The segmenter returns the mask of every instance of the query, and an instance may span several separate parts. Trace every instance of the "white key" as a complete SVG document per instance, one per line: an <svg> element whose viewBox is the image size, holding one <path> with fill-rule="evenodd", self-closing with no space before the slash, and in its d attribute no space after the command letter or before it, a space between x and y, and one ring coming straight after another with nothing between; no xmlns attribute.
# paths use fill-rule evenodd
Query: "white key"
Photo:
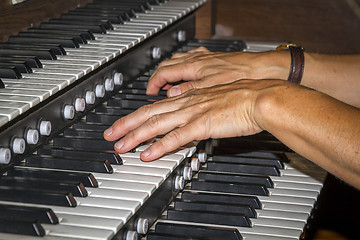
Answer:
<svg viewBox="0 0 360 240"><path fill-rule="evenodd" d="M253 234L241 233L242 237L246 240L260 240L258 239L265 240L298 240L298 238L294 237L287 237L273 236L269 236Z"/></svg>
<svg viewBox="0 0 360 240"><path fill-rule="evenodd" d="M91 66L87 66L71 65L67 65L59 63L60 64L45 64L43 65L43 69L48 70L57 71L70 70L75 71L79 71L83 72L83 75L85 75L91 72L92 71L92 67Z"/></svg>
<svg viewBox="0 0 360 240"><path fill-rule="evenodd" d="M7 89L17 89L24 90L28 89L33 90L37 90L48 91L50 95L52 95L59 91L59 87L56 85L42 85L38 84L16 83L5 83Z"/></svg>
<svg viewBox="0 0 360 240"><path fill-rule="evenodd" d="M178 163L179 164L184 160L184 156L183 156L179 154L168 154L170 155L165 155L158 159L161 160L165 160L174 161ZM135 158L140 159L140 156L141 152L133 152L135 153L131 153L119 154L121 158Z"/></svg>
<svg viewBox="0 0 360 240"><path fill-rule="evenodd" d="M260 201L264 204L269 203L267 202L274 203L283 203L292 204L309 206L313 206L315 202L315 200L311 198L300 197L286 196L257 196Z"/></svg>
<svg viewBox="0 0 360 240"><path fill-rule="evenodd" d="M113 219L98 217L77 216L69 214L63 214L60 213L56 214L59 219L59 222L63 225L78 226L95 228L111 230L115 233L124 225L123 221L117 219Z"/></svg>
<svg viewBox="0 0 360 240"><path fill-rule="evenodd" d="M105 36L109 38L126 39L135 39L139 42L141 42L145 40L145 39L146 38L141 35L135 36L137 35L131 34L126 34L124 33L122 34L118 32L109 31L107 35Z"/></svg>
<svg viewBox="0 0 360 240"><path fill-rule="evenodd" d="M264 218L256 218L251 220L255 227L256 226L270 227L281 228L295 229L296 230L302 231L305 226L306 223L302 221L289 220Z"/></svg>
<svg viewBox="0 0 360 240"><path fill-rule="evenodd" d="M76 201L78 202L78 206L83 206L96 207L114 209L126 210L130 210L133 214L134 213L140 208L140 203L135 201L130 201L119 199L107 198L103 198L99 196L100 197L87 197L83 198L75 197Z"/></svg>
<svg viewBox="0 0 360 240"><path fill-rule="evenodd" d="M39 240L39 237L35 236L31 236L25 235L16 234L0 233L0 240L20 240L18 239L25 240ZM42 239L40 240L84 240L84 238L72 238L53 236L45 236L40 238Z"/></svg>
<svg viewBox="0 0 360 240"><path fill-rule="evenodd" d="M142 183L126 181L115 181L99 179L97 178L98 183L100 188L107 189L127 190L142 192L145 192L150 195L156 190L156 185L154 184L146 183Z"/></svg>
<svg viewBox="0 0 360 240"><path fill-rule="evenodd" d="M296 212L305 213L309 215L313 208L312 206L303 205L289 204L285 203L281 203L267 202L268 203L263 203L262 209L265 210L272 210L281 211L292 212Z"/></svg>
<svg viewBox="0 0 360 240"><path fill-rule="evenodd" d="M42 63L46 65L62 65L71 66L75 65L78 66L82 66L91 67L92 70L98 69L97 68L101 65L97 62L91 62L83 60L79 60L75 61L71 60L64 60L60 59L55 61L47 60L42 60Z"/></svg>
<svg viewBox="0 0 360 240"><path fill-rule="evenodd" d="M15 118L20 115L20 111L18 109L14 108L8 108L0 107L0 116L4 116L8 118L8 121L10 121L14 119Z"/></svg>
<svg viewBox="0 0 360 240"><path fill-rule="evenodd" d="M0 101L0 108L15 108L19 110L20 114L24 113L25 112L30 109L30 104L21 102L14 102L4 101Z"/></svg>
<svg viewBox="0 0 360 240"><path fill-rule="evenodd" d="M311 198L315 200L316 200L319 194L317 191L304 191L300 190L288 189L269 188L270 195L275 196L287 196L304 197Z"/></svg>
<svg viewBox="0 0 360 240"><path fill-rule="evenodd" d="M289 182L297 183L312 184L316 185L321 186L324 184L322 183L317 180L310 177L306 177L292 176L288 176L284 175L286 176L270 176L271 180L274 182L286 182L291 183Z"/></svg>
<svg viewBox="0 0 360 240"><path fill-rule="evenodd" d="M76 81L76 77L75 76L65 75L54 74L40 73L34 73L30 74L22 74L24 80L25 79L34 79L55 80L63 80L67 82L68 84L69 85Z"/></svg>
<svg viewBox="0 0 360 240"><path fill-rule="evenodd" d="M303 221L305 224L309 216L309 214L305 213L292 212L280 211L274 210L256 209L258 219L259 218L266 218L275 219L292 220Z"/></svg>
<svg viewBox="0 0 360 240"><path fill-rule="evenodd" d="M119 52L115 53L112 51L101 49L85 49L79 48L77 49L73 49L67 50L68 55L66 56L77 56L88 57L101 58L105 58L107 62L111 60L119 54Z"/></svg>
<svg viewBox="0 0 360 240"><path fill-rule="evenodd" d="M76 80L80 78L85 75L84 74L83 71L79 70L61 69L56 69L58 70L47 68L37 68L39 69L34 69L33 72L36 73L46 74L61 75L73 76L77 79Z"/></svg>
<svg viewBox="0 0 360 240"><path fill-rule="evenodd" d="M177 162L173 161L162 160L158 160L150 162L145 162L138 158L122 157L123 163L124 165L143 166L150 167L165 168L170 170L174 170L177 166Z"/></svg>
<svg viewBox="0 0 360 240"><path fill-rule="evenodd" d="M102 188L87 188L89 196L116 199L121 199L125 200L134 201L142 203L146 201L148 199L149 195L145 192L141 192L125 190L108 189ZM136 207L138 204L137 202ZM134 205L135 207L135 202Z"/></svg>
<svg viewBox="0 0 360 240"><path fill-rule="evenodd" d="M8 117L4 116L0 116L0 126L2 126L9 122Z"/></svg>
<svg viewBox="0 0 360 240"><path fill-rule="evenodd" d="M32 85L32 84L36 85L53 86L53 85L57 86L58 90L60 90L68 86L68 82L64 80L59 80L51 79L53 80L47 79L30 79L32 80L21 78L23 79L2 79L4 83L6 82L10 83L25 84Z"/></svg>
<svg viewBox="0 0 360 240"><path fill-rule="evenodd" d="M83 61L87 61L90 63L98 64L100 66L106 63L107 61L106 57L92 56L81 56L77 55L73 54L75 55L70 55L60 56L59 55L58 60L72 61L76 61L78 60Z"/></svg>
<svg viewBox="0 0 360 240"><path fill-rule="evenodd" d="M306 190L310 191L314 191L315 192L320 193L320 191L322 187L319 185L310 184L296 183L290 182L292 183L286 182L281 182L273 181L274 185L274 188L281 189L287 189L302 190L306 191Z"/></svg>
<svg viewBox="0 0 360 240"><path fill-rule="evenodd" d="M31 96L24 96L14 95L14 96L2 94L0 90L0 101L20 102L27 103L31 106L29 107L33 107L39 103L40 103L40 99L39 97Z"/></svg>
<svg viewBox="0 0 360 240"><path fill-rule="evenodd" d="M123 172L118 173L114 172L113 174L93 173L92 173L96 179L106 180L119 181L124 181L140 183L148 183L153 184L157 187L161 186L160 185L164 180L162 177L145 175L140 174L126 173L121 173Z"/></svg>
<svg viewBox="0 0 360 240"><path fill-rule="evenodd" d="M27 89L28 90L10 89L1 89L0 92L1 95L16 96L24 96L37 97L42 101L48 98L51 95L46 91L37 90L33 90Z"/></svg>
<svg viewBox="0 0 360 240"><path fill-rule="evenodd" d="M47 235L51 236L68 237L83 238L91 240L111 240L114 235L113 231L110 230L93 228L76 226L70 226L58 224L59 225L43 224L44 229L49 232L47 232Z"/></svg>
<svg viewBox="0 0 360 240"><path fill-rule="evenodd" d="M167 169L159 168L133 166L119 165L112 165L113 169L118 173L125 173L140 174L154 176L158 176L163 178L164 180L170 175L171 171Z"/></svg>

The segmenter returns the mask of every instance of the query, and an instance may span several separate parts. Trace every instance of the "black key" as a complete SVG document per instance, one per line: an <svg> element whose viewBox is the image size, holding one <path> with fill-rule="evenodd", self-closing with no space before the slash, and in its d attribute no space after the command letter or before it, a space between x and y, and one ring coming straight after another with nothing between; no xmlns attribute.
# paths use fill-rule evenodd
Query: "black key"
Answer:
<svg viewBox="0 0 360 240"><path fill-rule="evenodd" d="M87 151L75 150L62 149L52 148L42 148L37 151L39 155L49 155L59 157L65 157L78 158L89 159L108 160L110 164L120 165L122 164L122 160L117 152L96 152L85 150Z"/></svg>
<svg viewBox="0 0 360 240"><path fill-rule="evenodd" d="M75 123L73 126L73 128L77 130L94 131L104 132L106 129L110 127L110 125L97 124L93 123L84 123L78 122L80 123Z"/></svg>
<svg viewBox="0 0 360 240"><path fill-rule="evenodd" d="M103 139L91 139L83 138L77 137L79 138L72 138L58 137L54 139L54 146L59 147L64 147L76 149L88 149L94 151L113 151L114 149L114 142L110 142Z"/></svg>
<svg viewBox="0 0 360 240"><path fill-rule="evenodd" d="M90 173L77 172L73 172L61 171L45 169L38 169L18 167L14 167L7 170L7 176L13 177L17 176L20 177L24 177L42 179L51 179L61 181L76 181L80 182L86 187L98 187L98 183L94 176Z"/></svg>
<svg viewBox="0 0 360 240"><path fill-rule="evenodd" d="M66 137L83 137L97 139L103 139L103 133L99 131L81 131L74 129L65 129L63 133L63 136Z"/></svg>
<svg viewBox="0 0 360 240"><path fill-rule="evenodd" d="M199 180L208 181L227 182L242 183L249 183L260 184L265 186L268 188L273 188L273 183L269 176L264 176L245 175L241 174L233 174L216 172L200 171L198 174L198 178Z"/></svg>
<svg viewBox="0 0 360 240"><path fill-rule="evenodd" d="M59 23L50 22L40 23L40 28L45 29L77 29L83 31L90 31L94 33L106 33L106 29L100 24L96 25L89 25L75 24Z"/></svg>
<svg viewBox="0 0 360 240"><path fill-rule="evenodd" d="M10 36L8 40L8 42L17 44L36 43L56 44L60 44L64 47L75 48L79 48L79 43L76 41L71 37L59 37L53 36L55 37L50 36L46 37L24 36Z"/></svg>
<svg viewBox="0 0 360 240"><path fill-rule="evenodd" d="M73 170L78 171L94 172L107 173L112 173L113 170L110 164L107 160L98 160L72 159L56 157L31 155L32 156L27 157L25 162L25 166L30 167L48 168L53 169Z"/></svg>
<svg viewBox="0 0 360 240"><path fill-rule="evenodd" d="M5 88L5 85L1 79L0 80L0 89L3 88Z"/></svg>
<svg viewBox="0 0 360 240"><path fill-rule="evenodd" d="M117 24L121 24L125 21L129 21L131 18L128 12L126 11L118 11L106 8L102 9L94 9L82 8L78 8L78 9L71 11L70 11L66 14L77 15L88 15L101 16L105 19L109 20L113 23Z"/></svg>
<svg viewBox="0 0 360 240"><path fill-rule="evenodd" d="M196 190L206 191L221 192L228 193L247 194L264 196L268 196L269 192L267 188L263 185L259 184L245 183L220 182L212 181L205 181L193 180L191 183L191 189Z"/></svg>
<svg viewBox="0 0 360 240"><path fill-rule="evenodd" d="M280 176L280 170L273 166L264 165L246 164L225 163L220 163L208 161L206 169L212 171L228 172L237 173L256 174L270 176Z"/></svg>
<svg viewBox="0 0 360 240"><path fill-rule="evenodd" d="M156 233L151 232L147 234L146 237L147 240L189 240L189 236L188 235L184 233L186 235L172 235L168 234ZM208 239L200 238L202 239L198 238L191 237L191 240L206 240Z"/></svg>
<svg viewBox="0 0 360 240"><path fill-rule="evenodd" d="M174 209L180 211L194 210L210 212L234 213L239 214L243 214L249 217L250 218L254 218L256 217L256 213L254 209L250 206L249 205L231 204L221 204L205 202L185 202L177 200L175 202Z"/></svg>
<svg viewBox="0 0 360 240"><path fill-rule="evenodd" d="M14 49L12 48L18 49L16 48L25 49L36 49L40 50L47 49L51 50L52 53L58 55L66 55L66 53L63 47L59 44L43 43L39 43L35 42L35 43L28 42L24 44L10 43L0 43L0 47L1 46L8 49Z"/></svg>
<svg viewBox="0 0 360 240"><path fill-rule="evenodd" d="M46 38L50 37L59 38L72 38L75 43L79 44L83 44L87 42L85 38L78 34L62 33L52 33L46 32L48 33L30 32L19 32L17 36L25 36L38 37L42 37Z"/></svg>
<svg viewBox="0 0 360 240"><path fill-rule="evenodd" d="M214 213L202 211L178 211L171 209L167 209L167 220L174 220L191 222L204 223L223 225L237 226L246 227L250 227L251 223L249 219L246 215L241 214L229 213Z"/></svg>
<svg viewBox="0 0 360 240"><path fill-rule="evenodd" d="M242 137L238 138L234 138L226 139L226 141L220 141L219 149L220 148L225 145L225 148L233 148L240 147L240 145L242 149L254 150L259 151L259 150L266 151L278 151L289 152L289 148L279 141L263 141L259 140L255 141L253 139L245 137Z"/></svg>
<svg viewBox="0 0 360 240"><path fill-rule="evenodd" d="M59 221L57 217L53 211L49 208L33 207L24 206L12 205L0 204L0 211L2 216L5 216L9 218L16 218L25 220L30 221L34 221L38 220L40 223L55 224L59 223Z"/></svg>
<svg viewBox="0 0 360 240"><path fill-rule="evenodd" d="M45 235L45 231L44 229L38 221L28 221L24 220L12 219L1 217L0 220L0 232L6 233L19 234L34 236L43 236Z"/></svg>
<svg viewBox="0 0 360 240"><path fill-rule="evenodd" d="M54 60L57 59L56 54L49 48L43 47L45 48L38 48L34 47L30 48L24 47L14 47L10 48L0 45L0 50L1 54L6 55L10 55L27 56L29 55L38 57L40 59L50 60Z"/></svg>
<svg viewBox="0 0 360 240"><path fill-rule="evenodd" d="M4 65L0 63L0 78L6 78L17 79L21 79L22 77L22 76L18 69L14 66L10 66Z"/></svg>
<svg viewBox="0 0 360 240"><path fill-rule="evenodd" d="M256 196L250 196L234 195L218 193L205 193L188 191L184 191L181 196L182 201L201 201L218 203L233 204L237 204L250 205L252 208L257 209L261 209L261 204L259 200Z"/></svg>
<svg viewBox="0 0 360 240"><path fill-rule="evenodd" d="M122 89L121 90L122 93L137 94L146 95L146 90L144 89L127 88L126 88ZM160 90L158 95L160 96L164 96L166 99L167 93L167 91L165 90Z"/></svg>
<svg viewBox="0 0 360 240"><path fill-rule="evenodd" d="M100 113L112 115L116 115L120 117L121 116L127 115L135 111L134 109L125 109L117 107L101 106L99 108L98 106L95 110L96 113Z"/></svg>
<svg viewBox="0 0 360 240"><path fill-rule="evenodd" d="M216 239L241 240L244 239L243 238L236 228L224 228L220 227L202 226L198 226L183 224L175 224L163 222L158 222L155 226L155 232L158 233L174 235L181 235L185 233L187 236L204 238L204 237Z"/></svg>
<svg viewBox="0 0 360 240"><path fill-rule="evenodd" d="M146 89L148 84L148 82L146 81L135 81L131 83L130 86L130 87L140 89Z"/></svg>
<svg viewBox="0 0 360 240"><path fill-rule="evenodd" d="M95 38L92 32L90 31L83 30L69 29L50 29L34 28L31 28L27 29L27 32L41 33L50 34L68 34L81 36L84 40L94 40Z"/></svg>
<svg viewBox="0 0 360 240"><path fill-rule="evenodd" d="M270 159L279 160L283 162L290 162L284 153L285 152L276 152L249 150L244 149L240 149L239 150L240 146L234 149L230 147L229 148L222 146L220 147L215 147L213 153L214 156L221 156L238 157L253 158Z"/></svg>
<svg viewBox="0 0 360 240"><path fill-rule="evenodd" d="M13 60L1 60L0 58L0 64L3 66L13 66L17 68L20 73L32 73L32 69L31 68L25 61Z"/></svg>
<svg viewBox="0 0 360 240"><path fill-rule="evenodd" d="M81 21L72 20L60 19L52 19L48 21L50 22L48 23L68 24L70 26L76 26L81 25L89 27L97 27L101 29L108 30L112 30L113 28L112 24L108 21L104 20L88 20L83 22Z"/></svg>
<svg viewBox="0 0 360 240"><path fill-rule="evenodd" d="M145 105L151 104L152 103L151 101L137 100L118 99L117 99L109 99L107 102L107 106L113 107L117 107L133 109L137 109Z"/></svg>
<svg viewBox="0 0 360 240"><path fill-rule="evenodd" d="M124 99L138 100L155 101L161 100L167 98L163 96L154 96L146 95L134 94L120 93L116 93L114 97L116 100L117 98Z"/></svg>
<svg viewBox="0 0 360 240"><path fill-rule="evenodd" d="M82 183L78 182L68 181L64 181L60 182L55 180L43 179L40 180L38 179L19 177L4 177L0 179L0 185L9 187L10 188L15 187L19 187L31 189L37 189L45 191L50 190L55 190L60 191L71 192L74 196L81 197L85 197L88 195L87 191Z"/></svg>
<svg viewBox="0 0 360 240"><path fill-rule="evenodd" d="M124 115L114 115L104 114L90 113L86 115L86 122L93 123L100 123L106 125L111 125L117 120L121 117L126 116Z"/></svg>
<svg viewBox="0 0 360 240"><path fill-rule="evenodd" d="M74 207L78 204L77 203L73 196L70 192L56 191L43 191L35 189L30 189L17 187L9 189L8 187L0 186L0 200L3 201L21 202L28 203L42 204L59 206Z"/></svg>
<svg viewBox="0 0 360 240"><path fill-rule="evenodd" d="M8 60L13 61L11 60L18 61L23 61L27 63L31 68L42 68L42 65L40 61L37 57L33 56L4 56L0 54L0 61L3 60Z"/></svg>
<svg viewBox="0 0 360 240"><path fill-rule="evenodd" d="M284 166L281 160L279 159L256 158L246 157L229 156L219 155L213 155L212 157L212 161L214 162L241 163L245 163L259 165L268 165L277 167L279 169L284 169Z"/></svg>
<svg viewBox="0 0 360 240"><path fill-rule="evenodd" d="M123 23L122 19L119 18L119 16L114 16L102 14L103 15L89 14L80 13L74 12L76 13L70 13L62 14L60 18L63 19L70 20L89 21L98 20L106 20L110 22L108 23L115 24L121 24Z"/></svg>

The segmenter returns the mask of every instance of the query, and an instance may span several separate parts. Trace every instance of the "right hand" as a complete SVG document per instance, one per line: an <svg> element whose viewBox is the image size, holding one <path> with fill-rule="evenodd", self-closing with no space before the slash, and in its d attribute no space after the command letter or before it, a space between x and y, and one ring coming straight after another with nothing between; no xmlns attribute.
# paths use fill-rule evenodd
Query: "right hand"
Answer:
<svg viewBox="0 0 360 240"><path fill-rule="evenodd" d="M281 79L286 80L288 76L290 63L290 55L286 52L274 52L274 51L259 53L235 52L230 53L210 52L204 46L185 53L175 53L171 59L163 61L151 77L149 81L146 94L151 95L157 95L161 88L168 90L167 95L170 97L177 96L191 89L210 87L216 85L229 83L241 79ZM173 87L172 84L181 80L188 81Z"/></svg>

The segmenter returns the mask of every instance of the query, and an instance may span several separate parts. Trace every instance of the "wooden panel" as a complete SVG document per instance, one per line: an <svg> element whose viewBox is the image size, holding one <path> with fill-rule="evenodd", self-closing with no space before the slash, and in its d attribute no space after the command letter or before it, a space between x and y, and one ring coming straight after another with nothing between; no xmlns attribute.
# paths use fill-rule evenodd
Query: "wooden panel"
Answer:
<svg viewBox="0 0 360 240"><path fill-rule="evenodd" d="M51 18L60 16L60 14L66 12L71 9L74 9L78 6L82 6L86 3L93 1L91 0L50 0L29 0L23 3L13 6L10 0L2 0L0 3L0 11L1 15L0 20L0 42L3 42L7 40L8 36L17 34L19 31L23 31L30 27L37 26L42 22L49 20Z"/></svg>
<svg viewBox="0 0 360 240"><path fill-rule="evenodd" d="M215 4L216 0L208 0L206 4L199 9L196 13L196 33L195 37L198 38L208 39L212 37L215 33L215 23L216 19Z"/></svg>
<svg viewBox="0 0 360 240"><path fill-rule="evenodd" d="M354 8L349 6L348 2L359 2L359 0L346 0L342 1L336 0L295 0L291 1L285 0L222 0L217 2L217 24L230 28L233 32L232 36L256 38L271 39L281 39L288 40L303 45L307 50L316 52L337 53L360 53L360 20Z"/></svg>

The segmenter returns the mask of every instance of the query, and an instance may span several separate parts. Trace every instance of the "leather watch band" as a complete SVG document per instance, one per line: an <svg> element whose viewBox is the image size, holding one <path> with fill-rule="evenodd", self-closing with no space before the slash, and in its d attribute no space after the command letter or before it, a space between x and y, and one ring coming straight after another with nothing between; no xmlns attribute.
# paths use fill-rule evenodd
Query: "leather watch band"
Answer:
<svg viewBox="0 0 360 240"><path fill-rule="evenodd" d="M290 71L288 79L288 81L298 84L301 82L304 70L304 53L302 48L298 46L289 46L289 49L291 57L291 64Z"/></svg>

